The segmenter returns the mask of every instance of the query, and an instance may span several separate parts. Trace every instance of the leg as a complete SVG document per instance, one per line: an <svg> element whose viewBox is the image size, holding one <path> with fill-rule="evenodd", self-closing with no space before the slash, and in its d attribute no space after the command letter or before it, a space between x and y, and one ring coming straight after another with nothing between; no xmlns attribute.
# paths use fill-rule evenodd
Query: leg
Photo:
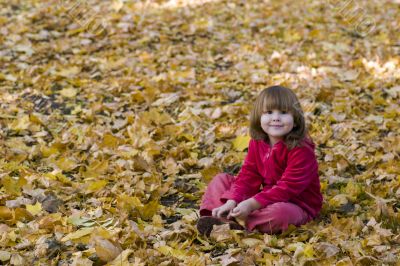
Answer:
<svg viewBox="0 0 400 266"><path fill-rule="evenodd" d="M202 198L202 202L200 208L200 216L210 216L213 209L224 204L220 201L220 198L224 192L228 190L231 186L234 180L234 176L225 173L221 173L216 175L208 185L206 190Z"/></svg>
<svg viewBox="0 0 400 266"><path fill-rule="evenodd" d="M248 230L258 229L257 230L263 233L274 234L282 232L286 230L290 224L297 226L303 225L312 219L304 210L295 204L288 202L278 202L261 209L255 211L249 215L247 222L247 226Z"/></svg>

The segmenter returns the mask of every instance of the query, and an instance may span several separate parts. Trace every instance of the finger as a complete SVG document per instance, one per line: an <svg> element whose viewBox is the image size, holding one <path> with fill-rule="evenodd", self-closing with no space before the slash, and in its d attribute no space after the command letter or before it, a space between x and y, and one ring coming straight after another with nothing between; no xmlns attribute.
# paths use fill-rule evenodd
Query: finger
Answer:
<svg viewBox="0 0 400 266"><path fill-rule="evenodd" d="M236 213L235 211L235 215L237 216L234 216L238 218L242 216L243 216L244 212L242 211L244 210L238 209Z"/></svg>
<svg viewBox="0 0 400 266"><path fill-rule="evenodd" d="M216 208L212 210L212 216L215 217L216 217L218 210L217 208Z"/></svg>
<svg viewBox="0 0 400 266"><path fill-rule="evenodd" d="M236 212L235 213L231 213L230 217L231 216L232 217L236 217L240 214Z"/></svg>
<svg viewBox="0 0 400 266"><path fill-rule="evenodd" d="M219 212L219 218L223 217L225 215L226 211L225 209L221 209Z"/></svg>

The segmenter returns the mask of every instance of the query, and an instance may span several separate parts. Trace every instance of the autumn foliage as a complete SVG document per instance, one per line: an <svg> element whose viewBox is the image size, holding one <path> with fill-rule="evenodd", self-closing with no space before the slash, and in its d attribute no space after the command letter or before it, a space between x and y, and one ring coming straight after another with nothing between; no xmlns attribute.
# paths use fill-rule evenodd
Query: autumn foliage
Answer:
<svg viewBox="0 0 400 266"><path fill-rule="evenodd" d="M400 81L399 1L363 1L361 6L354 0L345 5L339 1L268 1L254 0L98 1L17 1L0 2L0 263L11 265L329 265L400 265L400 165L400 128L399 117ZM320 216L309 224L275 235L229 231L225 225L215 227L209 238L198 235L195 226L201 197L208 182L219 172L237 173L245 156L248 142L248 120L252 102L261 89L276 84L292 88L301 100L311 135L316 144L324 203Z"/></svg>

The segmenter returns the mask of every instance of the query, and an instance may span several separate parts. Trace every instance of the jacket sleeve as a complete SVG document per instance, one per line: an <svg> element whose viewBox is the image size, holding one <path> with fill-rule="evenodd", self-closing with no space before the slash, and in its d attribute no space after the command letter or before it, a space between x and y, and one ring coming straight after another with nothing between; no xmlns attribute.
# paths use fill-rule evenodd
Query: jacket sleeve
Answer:
<svg viewBox="0 0 400 266"><path fill-rule="evenodd" d="M314 150L306 147L299 147L293 149L288 155L288 161L287 166L280 180L271 188L266 187L256 195L253 198L261 204L261 209L271 204L278 202L286 202L302 193L309 185L311 181L318 173L318 165L315 157Z"/></svg>
<svg viewBox="0 0 400 266"><path fill-rule="evenodd" d="M235 200L238 203L255 195L260 191L260 186L262 182L263 178L258 171L256 163L257 144L255 140L251 139L249 143L247 155L240 171L229 190L226 191L220 198L221 202L225 202L229 199Z"/></svg>

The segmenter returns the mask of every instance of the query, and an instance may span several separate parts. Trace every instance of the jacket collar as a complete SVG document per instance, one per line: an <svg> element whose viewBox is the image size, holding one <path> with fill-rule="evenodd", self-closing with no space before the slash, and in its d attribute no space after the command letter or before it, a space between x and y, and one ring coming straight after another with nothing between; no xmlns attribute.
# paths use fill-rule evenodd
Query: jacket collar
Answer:
<svg viewBox="0 0 400 266"><path fill-rule="evenodd" d="M282 140L280 140L273 145L272 146L266 141L268 140L263 140L264 143L271 148L280 146L281 145L285 145L284 141Z"/></svg>
<svg viewBox="0 0 400 266"><path fill-rule="evenodd" d="M284 140L280 140L277 142L272 146L269 144L267 140L262 140L262 142L270 148L272 148L271 149L275 147L276 148L281 148L286 147ZM302 142L303 145L308 147L313 150L315 149L315 144L310 138L306 137Z"/></svg>

